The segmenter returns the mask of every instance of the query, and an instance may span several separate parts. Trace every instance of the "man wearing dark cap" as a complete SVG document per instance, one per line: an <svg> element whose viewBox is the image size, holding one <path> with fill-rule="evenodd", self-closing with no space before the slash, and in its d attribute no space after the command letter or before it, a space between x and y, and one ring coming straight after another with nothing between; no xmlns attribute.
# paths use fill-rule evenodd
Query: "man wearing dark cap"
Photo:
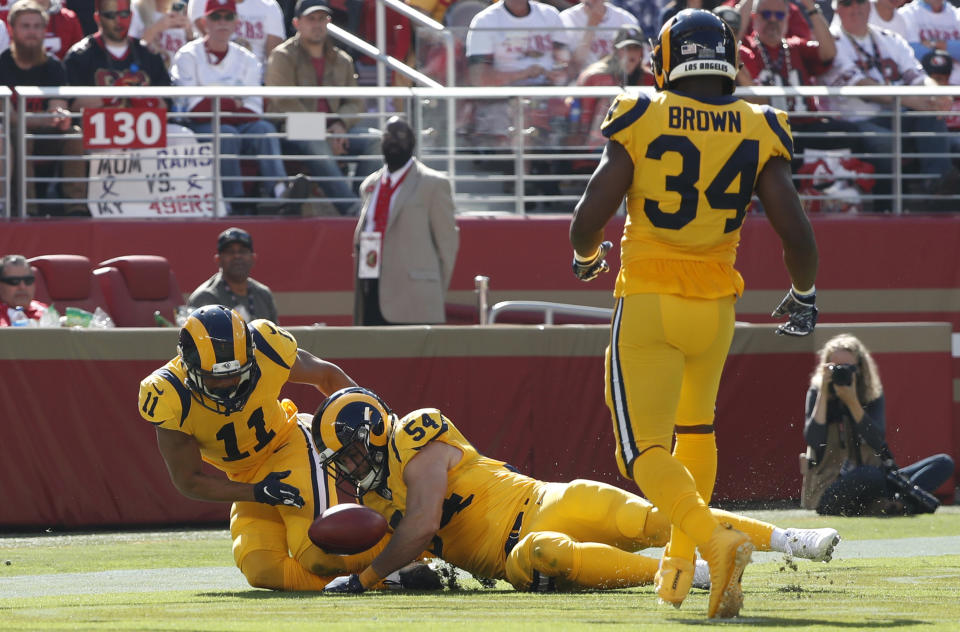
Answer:
<svg viewBox="0 0 960 632"><path fill-rule="evenodd" d="M188 303L192 309L211 304L218 304L233 308L248 322L255 319L263 318L277 323L277 311L270 288L248 276L256 260L252 239L248 232L239 228L231 227L221 233L218 238L215 259L221 270L202 284L191 294Z"/></svg>
<svg viewBox="0 0 960 632"><path fill-rule="evenodd" d="M445 323L445 296L451 279L459 244L459 234L450 184L446 175L425 166L414 157L415 135L409 124L395 115L388 120L381 139L384 167L366 178L360 187L363 203L354 239L356 275L354 324L361 325L420 324Z"/></svg>
<svg viewBox="0 0 960 632"><path fill-rule="evenodd" d="M277 113L326 113L325 123L328 133L338 135L327 139L297 140L282 138L281 143L284 153L304 156L305 169L342 215L356 215L359 205L356 189L344 176L334 156L340 159L362 155L375 156L378 150L376 138L369 138L369 130L359 115L365 112L364 100L358 98L333 96L324 98L307 98L285 97L268 99L266 104L269 111ZM357 87L357 78L353 58L335 45L327 30L332 11L325 0L298 0L292 22L297 33L278 46L269 56L264 81L265 86L332 87ZM360 181L378 167L375 157L358 160L356 178ZM281 118L277 123L283 132L284 122ZM350 137L343 137L349 131Z"/></svg>
<svg viewBox="0 0 960 632"><path fill-rule="evenodd" d="M950 79L954 64L952 56L947 51L935 49L925 54L921 59L921 63L927 75L939 85L944 86L952 85ZM953 114L946 116L944 120L949 134L950 150L953 155L960 154L960 137L957 133L960 129L960 99L951 96Z"/></svg>
<svg viewBox="0 0 960 632"><path fill-rule="evenodd" d="M953 68L953 60L949 53L938 49L934 49L923 56L921 62L926 73L940 85L949 85L949 78Z"/></svg>

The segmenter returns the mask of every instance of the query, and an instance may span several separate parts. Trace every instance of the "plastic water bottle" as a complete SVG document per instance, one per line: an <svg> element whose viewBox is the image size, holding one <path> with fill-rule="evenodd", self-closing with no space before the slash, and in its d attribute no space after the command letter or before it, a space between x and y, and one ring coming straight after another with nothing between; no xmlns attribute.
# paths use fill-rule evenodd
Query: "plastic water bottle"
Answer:
<svg viewBox="0 0 960 632"><path fill-rule="evenodd" d="M15 308L10 314L10 318L11 326L16 327L30 327L30 318L26 315L23 307L20 306Z"/></svg>
<svg viewBox="0 0 960 632"><path fill-rule="evenodd" d="M42 328L60 327L60 315L52 303L47 308L41 315L38 321L38 326Z"/></svg>
<svg viewBox="0 0 960 632"><path fill-rule="evenodd" d="M162 327L173 327L174 325L167 319L163 316L159 310L158 310L153 313L154 320L157 326Z"/></svg>
<svg viewBox="0 0 960 632"><path fill-rule="evenodd" d="M103 329L110 328L114 328L115 324L105 310L98 306L93 313L89 326L92 328L99 328Z"/></svg>

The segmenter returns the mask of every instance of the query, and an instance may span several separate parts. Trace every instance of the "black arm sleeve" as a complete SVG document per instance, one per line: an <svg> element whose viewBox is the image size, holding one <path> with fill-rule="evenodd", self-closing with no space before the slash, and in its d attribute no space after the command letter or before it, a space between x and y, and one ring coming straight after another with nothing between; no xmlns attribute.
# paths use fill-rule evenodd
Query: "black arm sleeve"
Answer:
<svg viewBox="0 0 960 632"><path fill-rule="evenodd" d="M877 452L881 453L886 444L885 437L885 404L884 395L881 396L865 405L864 408L864 414L860 422L855 424L857 431L862 439Z"/></svg>
<svg viewBox="0 0 960 632"><path fill-rule="evenodd" d="M811 386L807 391L804 433L804 437L807 443L814 451L815 456L817 463L822 460L826 446L827 430L826 424L820 424L813 420L813 413L819 390L818 388Z"/></svg>

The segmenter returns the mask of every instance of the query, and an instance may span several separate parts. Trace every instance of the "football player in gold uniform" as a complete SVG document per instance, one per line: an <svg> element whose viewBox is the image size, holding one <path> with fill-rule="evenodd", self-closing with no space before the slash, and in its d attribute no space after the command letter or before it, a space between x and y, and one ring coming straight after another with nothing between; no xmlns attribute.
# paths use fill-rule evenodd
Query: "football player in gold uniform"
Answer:
<svg viewBox="0 0 960 632"><path fill-rule="evenodd" d="M377 549L358 556L328 555L310 543L307 532L314 518L337 500L333 482L317 464L309 429L309 415L299 415L296 405L288 399L278 401L281 388L287 382L311 384L325 394L356 384L338 367L298 348L293 335L267 320L255 320L248 325L235 311L222 306L208 305L193 311L179 333L178 355L141 382L139 397L140 415L156 427L158 445L175 487L185 496L201 500L233 502L230 524L235 562L252 586L282 590L321 590L332 576L365 567ZM225 473L227 478L202 471L202 460Z"/></svg>
<svg viewBox="0 0 960 632"><path fill-rule="evenodd" d="M399 419L376 394L361 388L346 388L331 395L315 413L312 430L321 463L339 476L361 500L386 518L394 533L387 545L364 571L335 579L326 586L325 592L362 592L393 571L416 559L424 549L480 578L506 579L519 590L628 587L652 582L659 562L635 551L665 544L670 530L668 519L646 500L612 486L587 480L551 484L522 475L505 463L480 455L447 417L433 407L416 410ZM839 537L834 529L780 530L772 525L715 510L716 518L747 531L760 549L789 552L797 557L828 560Z"/></svg>
<svg viewBox="0 0 960 632"><path fill-rule="evenodd" d="M708 616L735 617L743 603L739 579L751 556L748 536L722 526L708 508L715 480L717 459L713 423L719 381L734 330L734 301L743 291L743 280L734 265L741 225L754 190L781 241L792 288L772 315L789 317L777 333L800 336L810 334L816 321L814 284L818 261L814 236L791 179L792 140L786 113L733 97L734 79L739 66L737 41L727 24L710 12L692 9L679 12L663 26L653 56L657 94L617 97L601 128L609 141L573 217L569 236L575 252L573 267L577 277L588 282L609 268L604 259L612 244L604 239L604 228L626 196L627 218L621 243L621 265L615 286L616 305L606 357L606 400L612 414L618 444L616 456L622 474L633 479L674 526L656 582L659 597L679 607L690 585L696 546L710 565L712 587Z"/></svg>

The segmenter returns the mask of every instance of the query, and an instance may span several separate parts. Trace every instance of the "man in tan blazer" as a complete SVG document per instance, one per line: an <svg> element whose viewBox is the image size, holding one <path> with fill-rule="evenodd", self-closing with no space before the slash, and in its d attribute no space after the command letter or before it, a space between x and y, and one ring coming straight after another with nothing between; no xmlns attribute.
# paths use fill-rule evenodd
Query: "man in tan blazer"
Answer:
<svg viewBox="0 0 960 632"><path fill-rule="evenodd" d="M450 282L459 245L459 237L450 183L444 174L427 167L413 157L415 142L414 132L406 121L395 116L388 120L381 139L384 167L368 176L360 186L362 205L354 239L355 271L355 299L354 324L362 325L445 323L445 295Z"/></svg>

